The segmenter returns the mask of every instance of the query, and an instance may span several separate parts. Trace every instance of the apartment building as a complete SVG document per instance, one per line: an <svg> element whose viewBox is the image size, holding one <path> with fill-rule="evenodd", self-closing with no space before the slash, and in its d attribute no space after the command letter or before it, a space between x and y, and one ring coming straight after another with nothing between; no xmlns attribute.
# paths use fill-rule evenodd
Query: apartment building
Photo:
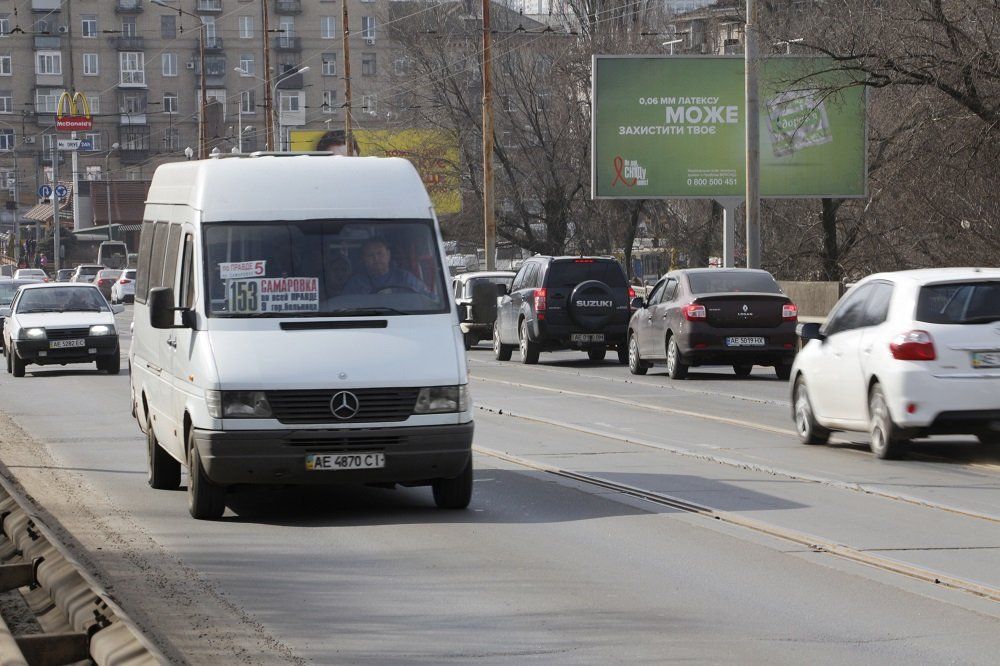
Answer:
<svg viewBox="0 0 1000 666"><path fill-rule="evenodd" d="M0 197L12 201L16 171L21 208L37 203L36 188L49 180L58 99L64 90L85 93L93 116L94 130L78 134L91 148L78 154L82 194L88 180L148 180L159 163L183 158L189 146L197 156L201 93L202 60L198 45L202 23L205 34L204 74L208 100L221 102L222 120L210 117L208 140L225 153L237 147L246 152L265 148L264 42L268 39L278 139L285 148L290 129L342 127L344 119L342 0L112 0L0 0ZM379 97L384 94L382 73L390 69L391 49L380 30L379 7L388 0L348 0L354 116L365 126L379 126ZM69 153L59 154L60 181L69 181ZM9 229L10 203L0 220L0 231ZM269 33L263 27L265 1L269 20Z"/></svg>

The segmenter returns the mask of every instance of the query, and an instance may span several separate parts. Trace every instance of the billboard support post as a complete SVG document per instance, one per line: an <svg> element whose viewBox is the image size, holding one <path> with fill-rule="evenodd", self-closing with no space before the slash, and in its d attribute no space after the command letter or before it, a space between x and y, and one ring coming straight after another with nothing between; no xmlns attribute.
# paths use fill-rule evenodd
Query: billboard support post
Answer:
<svg viewBox="0 0 1000 666"><path fill-rule="evenodd" d="M487 270L496 270L496 229L494 203L493 156L494 124L491 71L492 61L491 49L490 4L491 0L483 0L483 88L482 135L484 174L483 199L484 215L484 241Z"/></svg>
<svg viewBox="0 0 1000 666"><path fill-rule="evenodd" d="M722 197L714 199L723 209L723 267L728 268L735 267L735 238L737 219L737 210L742 201L741 197Z"/></svg>
<svg viewBox="0 0 1000 666"><path fill-rule="evenodd" d="M746 0L745 53L745 100L746 154L746 208L746 268L760 268L760 210L759 187L759 151L758 52L757 16L758 4L755 0Z"/></svg>

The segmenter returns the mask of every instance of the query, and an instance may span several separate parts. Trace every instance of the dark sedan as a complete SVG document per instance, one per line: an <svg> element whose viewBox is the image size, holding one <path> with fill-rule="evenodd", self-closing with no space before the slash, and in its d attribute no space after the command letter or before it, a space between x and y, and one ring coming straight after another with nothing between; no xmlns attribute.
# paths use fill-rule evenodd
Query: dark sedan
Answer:
<svg viewBox="0 0 1000 666"><path fill-rule="evenodd" d="M629 323L629 367L632 374L643 374L656 362L664 362L669 377L683 380L690 367L708 365L731 365L738 376L748 376L754 365L772 366L780 379L788 379L797 348L796 339L797 308L781 290L774 278L766 271L745 269L689 269L671 272L658 281L645 300L636 299L632 305L637 308Z"/></svg>

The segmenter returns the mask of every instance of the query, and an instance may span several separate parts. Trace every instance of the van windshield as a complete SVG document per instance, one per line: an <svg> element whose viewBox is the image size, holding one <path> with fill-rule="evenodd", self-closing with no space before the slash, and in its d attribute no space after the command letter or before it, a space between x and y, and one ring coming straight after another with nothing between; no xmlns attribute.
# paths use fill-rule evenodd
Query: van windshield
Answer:
<svg viewBox="0 0 1000 666"><path fill-rule="evenodd" d="M435 229L431 220L353 221L312 220L282 222L209 224L204 227L211 316L230 317L346 316L431 314L449 312Z"/></svg>

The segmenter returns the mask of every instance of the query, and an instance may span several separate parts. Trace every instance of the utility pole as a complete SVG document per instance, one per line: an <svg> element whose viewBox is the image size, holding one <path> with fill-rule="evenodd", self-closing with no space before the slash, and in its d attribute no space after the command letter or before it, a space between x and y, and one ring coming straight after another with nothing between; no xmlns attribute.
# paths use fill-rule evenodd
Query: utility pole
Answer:
<svg viewBox="0 0 1000 666"><path fill-rule="evenodd" d="M17 147L16 144L12 152L14 167L14 201L13 218L15 241L15 252L14 254L16 267L20 267L21 255L21 232L19 216L19 189L20 175L18 171L17 160Z"/></svg>
<svg viewBox="0 0 1000 666"><path fill-rule="evenodd" d="M266 121L265 136L265 151L274 151L273 116L273 101L271 93L271 81L270 48L269 42L270 36L269 21L268 0L262 0L263 60L265 92L264 104Z"/></svg>
<svg viewBox="0 0 1000 666"><path fill-rule="evenodd" d="M745 196L746 218L746 264L748 268L760 268L761 262L760 227L759 170L759 121L758 76L759 63L758 50L758 27L759 21L758 4L757 0L747 0L745 35L745 93L746 133L746 192Z"/></svg>
<svg viewBox="0 0 1000 666"><path fill-rule="evenodd" d="M56 275L61 268L60 249L60 237L59 206L59 198L56 191L59 185L58 176L58 143L53 136L52 153L52 193L51 193L53 212L53 244L54 264ZM38 250L36 246L36 255Z"/></svg>
<svg viewBox="0 0 1000 666"><path fill-rule="evenodd" d="M342 0L342 15L345 91L345 143L348 156L353 156L352 123L352 95L350 65L349 20L348 4L347 0Z"/></svg>
<svg viewBox="0 0 1000 666"><path fill-rule="evenodd" d="M495 270L496 258L496 228L494 210L493 148L494 136L494 126L491 73L491 57L490 0L483 0L483 92L482 135L484 179L483 192L485 247L487 270Z"/></svg>

